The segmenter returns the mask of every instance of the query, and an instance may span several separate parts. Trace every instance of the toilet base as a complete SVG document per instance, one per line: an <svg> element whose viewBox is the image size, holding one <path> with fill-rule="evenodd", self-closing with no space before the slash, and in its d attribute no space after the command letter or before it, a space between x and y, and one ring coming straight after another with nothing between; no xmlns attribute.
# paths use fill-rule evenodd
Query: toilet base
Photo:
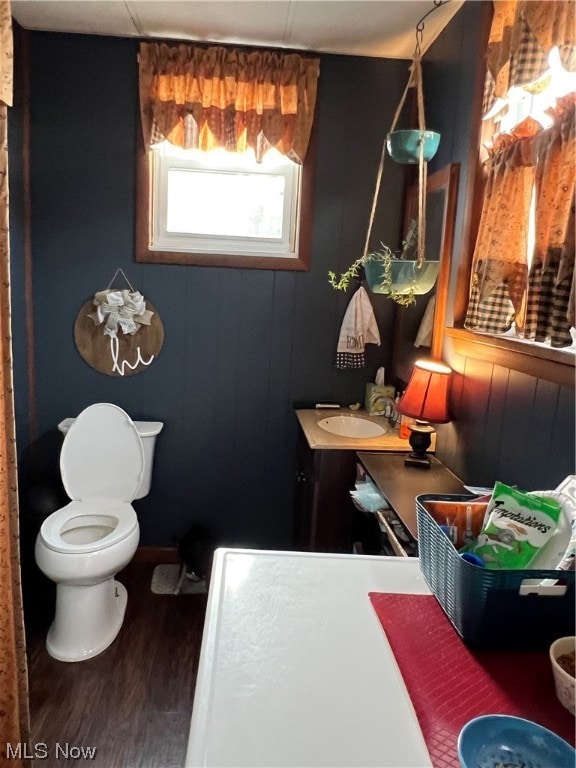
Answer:
<svg viewBox="0 0 576 768"><path fill-rule="evenodd" d="M121 583L111 577L98 584L89 586L57 584L55 618L47 634L46 647L49 655L60 661L73 662L89 659L101 653L112 644L119 632L123 622L127 601L127 590Z"/></svg>

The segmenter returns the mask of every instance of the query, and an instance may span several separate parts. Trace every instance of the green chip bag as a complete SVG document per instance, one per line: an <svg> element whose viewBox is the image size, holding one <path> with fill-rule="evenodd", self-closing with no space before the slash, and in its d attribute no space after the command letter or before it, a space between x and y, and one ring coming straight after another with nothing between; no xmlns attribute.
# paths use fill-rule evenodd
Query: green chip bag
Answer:
<svg viewBox="0 0 576 768"><path fill-rule="evenodd" d="M487 508L484 526L478 538L459 551L474 553L482 559L486 568L493 569L523 569L527 567L538 551L548 540L556 529L561 512L561 505L554 499L535 496L510 487L497 481Z"/></svg>

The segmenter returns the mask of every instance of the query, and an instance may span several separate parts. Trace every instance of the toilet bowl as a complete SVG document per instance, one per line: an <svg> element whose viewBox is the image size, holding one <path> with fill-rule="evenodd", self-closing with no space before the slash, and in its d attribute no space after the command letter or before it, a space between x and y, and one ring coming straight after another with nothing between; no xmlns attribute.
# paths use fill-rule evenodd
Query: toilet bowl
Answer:
<svg viewBox="0 0 576 768"><path fill-rule="evenodd" d="M141 423L150 425L146 438L142 438L135 424L120 407L106 403L89 406L67 426L60 456L60 467L64 488L71 501L45 519L36 540L35 555L38 566L47 577L56 583L56 608L54 620L48 632L46 646L50 655L61 661L81 661L101 653L114 641L122 625L127 601L127 589L113 577L133 558L139 539L139 524L131 501L140 496L143 483L149 489L154 445L146 452L143 439L154 439L162 428L161 422Z"/></svg>

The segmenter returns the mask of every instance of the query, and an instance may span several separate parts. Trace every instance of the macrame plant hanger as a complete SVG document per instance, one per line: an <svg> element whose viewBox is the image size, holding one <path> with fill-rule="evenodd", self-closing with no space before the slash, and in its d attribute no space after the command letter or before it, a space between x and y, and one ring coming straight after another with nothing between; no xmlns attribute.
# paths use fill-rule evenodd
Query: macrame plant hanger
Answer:
<svg viewBox="0 0 576 768"><path fill-rule="evenodd" d="M363 253L363 258L367 256L384 167L388 137L395 129L405 103L410 88L415 87L417 96L418 126L420 133L418 144L418 213L417 232L418 238L416 266L421 269L425 254L426 207L427 163L424 157L424 136L425 128L423 86L421 55L425 19L438 8L451 0L434 0L434 5L418 22L415 29L416 43L408 81L394 116L390 131L385 137L382 149L377 175L374 195L365 242Z"/></svg>

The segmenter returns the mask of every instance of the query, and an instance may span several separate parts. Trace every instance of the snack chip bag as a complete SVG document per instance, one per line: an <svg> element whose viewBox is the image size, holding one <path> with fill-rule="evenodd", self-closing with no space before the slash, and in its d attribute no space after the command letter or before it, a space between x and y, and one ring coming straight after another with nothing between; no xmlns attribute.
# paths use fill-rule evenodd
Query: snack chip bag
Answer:
<svg viewBox="0 0 576 768"><path fill-rule="evenodd" d="M496 482L492 496L487 508L483 529L476 540L464 547L459 551L473 553L481 558L488 569L521 569L526 568L539 550L548 540L556 529L561 512L561 505L554 499L535 496L512 488L500 482Z"/></svg>

